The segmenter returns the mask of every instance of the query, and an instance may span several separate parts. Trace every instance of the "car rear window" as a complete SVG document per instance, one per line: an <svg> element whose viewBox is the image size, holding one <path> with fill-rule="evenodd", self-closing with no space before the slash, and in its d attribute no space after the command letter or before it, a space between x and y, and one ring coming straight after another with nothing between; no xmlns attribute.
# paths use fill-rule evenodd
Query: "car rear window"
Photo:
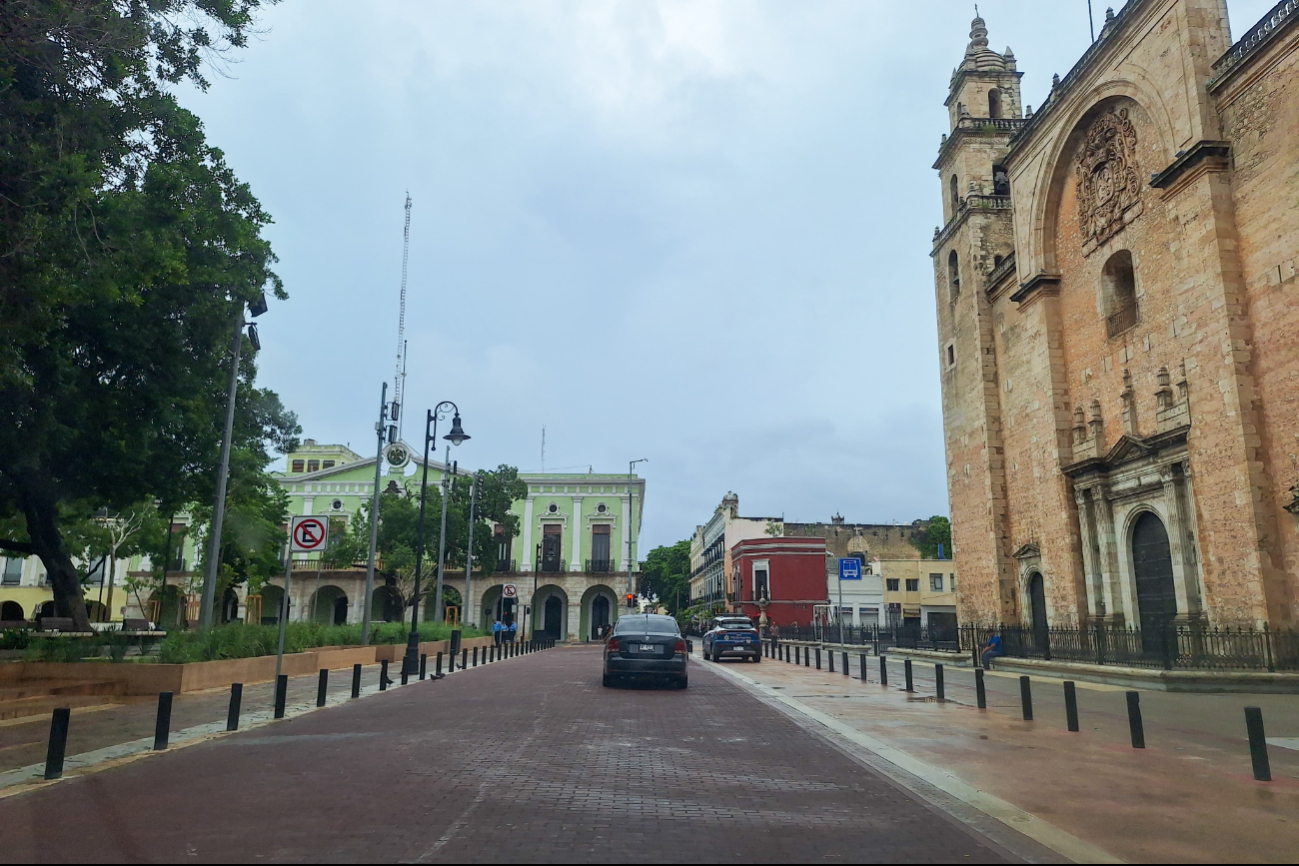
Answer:
<svg viewBox="0 0 1299 866"><path fill-rule="evenodd" d="M732 620L719 623L719 628L730 630L752 630L754 627L752 623L747 621L736 621Z"/></svg>
<svg viewBox="0 0 1299 866"><path fill-rule="evenodd" d="M674 635L679 633L678 625L673 618L664 616L631 615L622 617L617 621L615 632L621 634L629 633Z"/></svg>

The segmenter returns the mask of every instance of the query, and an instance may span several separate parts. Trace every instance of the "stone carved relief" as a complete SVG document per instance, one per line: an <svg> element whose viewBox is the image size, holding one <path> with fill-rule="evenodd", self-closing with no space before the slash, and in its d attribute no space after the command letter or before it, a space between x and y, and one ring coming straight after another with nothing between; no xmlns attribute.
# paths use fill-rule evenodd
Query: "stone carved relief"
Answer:
<svg viewBox="0 0 1299 866"><path fill-rule="evenodd" d="M1137 134L1125 107L1103 113L1091 124L1076 163L1078 221L1085 254L1089 253L1119 231L1139 213L1141 181L1136 152Z"/></svg>

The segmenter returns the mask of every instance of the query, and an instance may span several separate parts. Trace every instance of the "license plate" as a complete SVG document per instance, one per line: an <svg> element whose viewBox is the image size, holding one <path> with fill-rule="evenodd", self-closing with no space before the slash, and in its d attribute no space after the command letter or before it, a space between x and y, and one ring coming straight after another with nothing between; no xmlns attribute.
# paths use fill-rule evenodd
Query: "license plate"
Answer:
<svg viewBox="0 0 1299 866"><path fill-rule="evenodd" d="M639 647L639 651L643 653L656 653L658 649L656 645L641 644Z"/></svg>

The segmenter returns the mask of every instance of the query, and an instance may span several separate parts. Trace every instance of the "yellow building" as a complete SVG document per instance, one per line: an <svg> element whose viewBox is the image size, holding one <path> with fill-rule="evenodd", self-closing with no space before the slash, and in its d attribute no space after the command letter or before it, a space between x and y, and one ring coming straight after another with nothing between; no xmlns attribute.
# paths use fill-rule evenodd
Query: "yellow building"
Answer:
<svg viewBox="0 0 1299 866"><path fill-rule="evenodd" d="M889 624L922 625L926 628L955 628L957 624L956 565L953 560L919 559L873 560L874 569L883 577L886 620Z"/></svg>

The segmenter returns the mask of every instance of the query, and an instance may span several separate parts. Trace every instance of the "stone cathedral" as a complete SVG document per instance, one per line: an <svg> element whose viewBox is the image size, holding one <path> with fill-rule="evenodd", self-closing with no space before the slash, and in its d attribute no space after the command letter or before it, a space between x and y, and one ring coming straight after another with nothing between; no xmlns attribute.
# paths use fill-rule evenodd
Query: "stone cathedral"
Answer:
<svg viewBox="0 0 1299 866"><path fill-rule="evenodd" d="M1299 42L1299 0L1284 0L1233 43L1224 0L1130 0L1118 15L1109 13L1094 43L1036 110L1022 103L1015 55L990 49L985 20L975 18L967 51L952 76L947 103L951 125L937 156L946 222L933 238L947 463L954 542L962 568L961 619L969 623L1146 625L1169 621L1294 627L1299 561Z"/></svg>

